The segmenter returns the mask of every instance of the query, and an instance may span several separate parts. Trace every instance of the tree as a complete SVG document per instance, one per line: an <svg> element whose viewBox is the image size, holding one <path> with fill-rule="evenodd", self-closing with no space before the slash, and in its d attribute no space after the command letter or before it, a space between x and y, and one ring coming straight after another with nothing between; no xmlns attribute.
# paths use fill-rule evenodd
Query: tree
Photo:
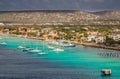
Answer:
<svg viewBox="0 0 120 79"><path fill-rule="evenodd" d="M106 43L113 44L117 43L116 42L115 40L107 36L106 37Z"/></svg>

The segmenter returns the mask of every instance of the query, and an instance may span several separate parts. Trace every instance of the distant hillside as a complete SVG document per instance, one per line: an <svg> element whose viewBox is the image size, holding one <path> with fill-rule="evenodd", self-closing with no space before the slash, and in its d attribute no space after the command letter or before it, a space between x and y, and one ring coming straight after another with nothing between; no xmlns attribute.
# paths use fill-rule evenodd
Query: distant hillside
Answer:
<svg viewBox="0 0 120 79"><path fill-rule="evenodd" d="M100 17L99 18L99 19L104 20L120 20L120 11L118 10L119 11L115 10L117 11L107 11L95 12L94 14Z"/></svg>
<svg viewBox="0 0 120 79"><path fill-rule="evenodd" d="M25 22L30 23L34 23L49 22L78 22L82 20L102 20L100 19L105 20L120 20L120 11L105 11L92 13L83 11L70 10L66 10L56 11L52 10L54 11L8 11L0 12L0 21L3 22L20 22L27 23Z"/></svg>

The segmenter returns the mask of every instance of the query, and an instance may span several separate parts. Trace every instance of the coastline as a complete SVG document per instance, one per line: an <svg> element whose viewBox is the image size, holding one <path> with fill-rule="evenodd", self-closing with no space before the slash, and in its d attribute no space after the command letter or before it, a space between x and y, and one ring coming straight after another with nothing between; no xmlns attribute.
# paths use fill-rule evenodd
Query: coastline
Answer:
<svg viewBox="0 0 120 79"><path fill-rule="evenodd" d="M87 47L92 47L97 48L108 49L113 50L120 51L120 47L116 47L103 45L99 44L91 43L82 43L74 41L69 41L77 45L81 45ZM14 37L25 38L39 40L46 40L44 38L38 37L40 38L36 37L28 37L21 35L16 35L4 34L0 34L0 36L10 36Z"/></svg>
<svg viewBox="0 0 120 79"><path fill-rule="evenodd" d="M91 43L79 43L79 44L84 46L87 47L93 47L97 48L108 49L120 51L120 47L114 47L110 46L102 45Z"/></svg>

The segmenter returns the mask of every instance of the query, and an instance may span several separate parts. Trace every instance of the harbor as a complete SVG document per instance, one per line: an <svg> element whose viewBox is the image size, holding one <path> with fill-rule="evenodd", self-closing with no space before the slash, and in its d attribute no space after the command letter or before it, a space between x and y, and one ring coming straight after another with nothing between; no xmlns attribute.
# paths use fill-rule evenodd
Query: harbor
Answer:
<svg viewBox="0 0 120 79"><path fill-rule="evenodd" d="M110 79L118 79L120 71L118 71L120 63L119 58L120 60L119 56L115 57L109 56L104 56L104 53L119 53L119 51L111 50L107 49L93 48L87 48L83 46L69 47L62 47L54 45L50 47L47 42L46 42L42 40L29 39L14 37L0 37L5 41L0 41L0 42L4 42L8 45L3 46L3 45L0 46L1 54L1 58L6 58L2 60L1 60L3 64L0 68L1 70L0 74L2 75L1 77L9 79L12 78L19 78L24 79L22 78L31 79L35 78L38 79L50 79L48 78L59 79L82 79L80 78L87 79L91 78L94 79L103 79L101 78ZM112 74L108 77L107 75L106 77L102 75L101 70L104 69L110 69L112 70ZM65 50L63 51L52 51L56 49L58 50L58 48L61 49ZM9 56L2 57L4 54ZM28 51L32 50L35 52L30 52ZM4 66L6 62L7 64L8 65ZM41 53L42 50L45 53ZM5 67L7 68L3 69L1 68ZM25 50L27 51L23 51L23 49ZM27 55L27 58L23 58L26 57ZM27 49L24 48L28 47L27 48ZM32 75L27 75L30 74ZM20 55L20 59L19 57Z"/></svg>

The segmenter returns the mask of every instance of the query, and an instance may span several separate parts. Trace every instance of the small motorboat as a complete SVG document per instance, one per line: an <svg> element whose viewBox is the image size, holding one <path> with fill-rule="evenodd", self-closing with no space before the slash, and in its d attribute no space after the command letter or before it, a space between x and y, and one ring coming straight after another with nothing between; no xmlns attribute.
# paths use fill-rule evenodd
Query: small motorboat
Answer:
<svg viewBox="0 0 120 79"><path fill-rule="evenodd" d="M29 51L34 49L31 48L24 48L23 51L24 52Z"/></svg>
<svg viewBox="0 0 120 79"><path fill-rule="evenodd" d="M34 50L30 50L27 52L32 53L39 53L44 52L42 50L32 49Z"/></svg>
<svg viewBox="0 0 120 79"><path fill-rule="evenodd" d="M101 71L104 76L110 76L112 74L112 70L110 69L102 69Z"/></svg>
<svg viewBox="0 0 120 79"><path fill-rule="evenodd" d="M26 47L22 46L18 46L18 49L24 49Z"/></svg>
<svg viewBox="0 0 120 79"><path fill-rule="evenodd" d="M43 55L46 54L45 52L41 52L37 54Z"/></svg>
<svg viewBox="0 0 120 79"><path fill-rule="evenodd" d="M56 52L63 52L65 50L63 49L57 48L52 51Z"/></svg>
<svg viewBox="0 0 120 79"><path fill-rule="evenodd" d="M0 45L7 45L7 43L5 42L0 42Z"/></svg>
<svg viewBox="0 0 120 79"><path fill-rule="evenodd" d="M54 49L54 47L52 46L48 46L49 49Z"/></svg>

